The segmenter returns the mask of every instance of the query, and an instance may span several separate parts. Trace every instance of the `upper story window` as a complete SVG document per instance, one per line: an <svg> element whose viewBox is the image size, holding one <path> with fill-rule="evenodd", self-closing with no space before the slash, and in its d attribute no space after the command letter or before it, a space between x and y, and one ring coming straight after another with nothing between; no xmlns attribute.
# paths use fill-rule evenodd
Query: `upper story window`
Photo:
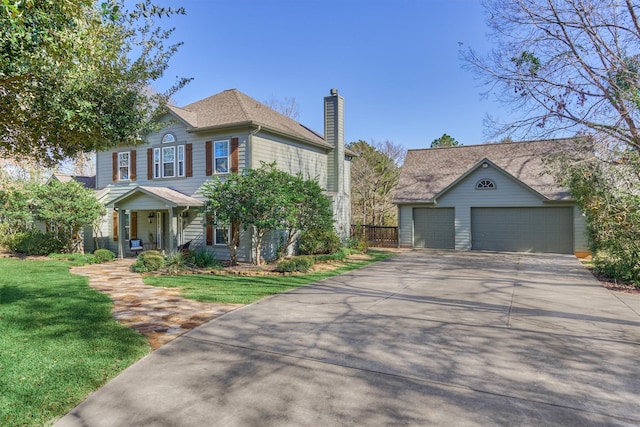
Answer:
<svg viewBox="0 0 640 427"><path fill-rule="evenodd" d="M214 146L214 161L215 173L229 173L229 140L224 140L222 141L215 141Z"/></svg>
<svg viewBox="0 0 640 427"><path fill-rule="evenodd" d="M130 152L118 152L118 180L130 180L130 166L131 168L130 159Z"/></svg>
<svg viewBox="0 0 640 427"><path fill-rule="evenodd" d="M185 177L185 145L177 145L179 146L160 147L154 148L153 161L154 178L160 178Z"/></svg>
<svg viewBox="0 0 640 427"><path fill-rule="evenodd" d="M485 179L484 179L479 180L476 185L476 189L480 190L491 189L495 189L496 185L494 181L490 179Z"/></svg>
<svg viewBox="0 0 640 427"><path fill-rule="evenodd" d="M161 141L163 144L168 143L175 143L178 141L173 133L168 133L163 136Z"/></svg>

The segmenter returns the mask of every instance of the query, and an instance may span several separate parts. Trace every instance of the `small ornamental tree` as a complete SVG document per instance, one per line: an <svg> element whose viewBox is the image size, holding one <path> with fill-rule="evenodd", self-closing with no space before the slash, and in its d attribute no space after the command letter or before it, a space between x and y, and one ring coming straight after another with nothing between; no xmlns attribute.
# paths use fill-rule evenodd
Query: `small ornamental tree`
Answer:
<svg viewBox="0 0 640 427"><path fill-rule="evenodd" d="M275 163L269 164L262 163L261 168L247 171L247 183L253 195L249 200L247 206L247 224L253 229L254 249L254 259L257 266L262 263L261 255L262 243L266 234L271 231L283 228L287 223L291 223L296 213L293 200L296 195L289 194L290 185L288 181L296 178L275 168Z"/></svg>
<svg viewBox="0 0 640 427"><path fill-rule="evenodd" d="M207 199L203 210L207 224L231 228L231 234L228 244L232 266L237 264L237 252L240 230L252 230L254 240L253 255L255 264L262 264L261 251L264 238L271 231L284 230L286 238L282 249L286 250L295 240L299 233L313 228L332 229L333 219L329 199L322 193L322 189L316 181L304 179L300 176L293 176L277 169L275 163L267 164L263 163L259 169L248 170L241 174L231 174L225 177L216 177L203 184L202 193Z"/></svg>
<svg viewBox="0 0 640 427"><path fill-rule="evenodd" d="M36 186L33 191L31 206L34 218L47 224L51 232L55 233L60 241L64 242L66 252L74 252L80 245L80 233L85 226L92 225L105 214L105 208L95 197L92 191L75 181L71 181L64 183L57 181L52 181L47 184Z"/></svg>
<svg viewBox="0 0 640 427"><path fill-rule="evenodd" d="M247 229L247 208L249 200L251 196L250 189L247 184L247 178L245 174L231 173L223 178L221 177L215 177L204 183L201 192L206 199L203 209L204 218L207 225L212 225L218 227L230 227L230 235L227 241L230 257L230 261L232 265L237 265L237 250L240 244L240 229Z"/></svg>
<svg viewBox="0 0 640 427"><path fill-rule="evenodd" d="M336 234L333 227L334 221L330 199L325 195L323 190L315 180L304 180L297 176L295 180L291 180L289 193L294 213L290 222L283 224L283 227L286 231L286 240L283 246L284 252L292 244L301 233L330 234Z"/></svg>

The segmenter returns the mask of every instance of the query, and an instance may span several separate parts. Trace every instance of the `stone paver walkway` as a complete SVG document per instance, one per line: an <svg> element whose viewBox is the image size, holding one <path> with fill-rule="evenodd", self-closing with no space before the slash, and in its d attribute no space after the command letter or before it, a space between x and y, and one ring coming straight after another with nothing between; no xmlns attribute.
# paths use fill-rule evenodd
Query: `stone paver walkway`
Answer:
<svg viewBox="0 0 640 427"><path fill-rule="evenodd" d="M174 288L160 288L143 284L142 275L129 271L134 259L125 259L107 263L89 265L71 268L71 273L88 277L92 288L109 295L114 302L113 316L119 321L136 330L146 337L154 350L186 332L212 319L242 306L237 304L204 303L181 298L179 290Z"/></svg>

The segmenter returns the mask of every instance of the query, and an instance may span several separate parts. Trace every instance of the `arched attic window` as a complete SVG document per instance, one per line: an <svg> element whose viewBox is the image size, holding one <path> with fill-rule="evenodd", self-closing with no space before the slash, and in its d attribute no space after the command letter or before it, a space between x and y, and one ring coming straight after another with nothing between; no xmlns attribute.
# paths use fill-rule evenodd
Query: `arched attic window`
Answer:
<svg viewBox="0 0 640 427"><path fill-rule="evenodd" d="M162 138L161 142L164 144L167 143L174 143L177 141L175 135L172 133L166 133Z"/></svg>
<svg viewBox="0 0 640 427"><path fill-rule="evenodd" d="M481 190L496 189L496 185L494 181L490 179L486 178L483 178L476 183L476 187L474 187L478 190Z"/></svg>

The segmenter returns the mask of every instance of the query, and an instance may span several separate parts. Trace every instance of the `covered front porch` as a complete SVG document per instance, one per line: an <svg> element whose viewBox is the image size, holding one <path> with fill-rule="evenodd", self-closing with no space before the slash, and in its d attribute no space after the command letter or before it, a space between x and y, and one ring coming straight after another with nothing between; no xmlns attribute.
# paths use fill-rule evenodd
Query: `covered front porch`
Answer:
<svg viewBox="0 0 640 427"><path fill-rule="evenodd" d="M179 246L185 244L184 230L197 216L199 209L203 204L201 201L166 187L137 186L115 199L109 204L114 208L113 222L113 238L117 243L119 258L135 254L129 247L131 240L141 240L143 250L154 249L169 253L175 252Z"/></svg>

